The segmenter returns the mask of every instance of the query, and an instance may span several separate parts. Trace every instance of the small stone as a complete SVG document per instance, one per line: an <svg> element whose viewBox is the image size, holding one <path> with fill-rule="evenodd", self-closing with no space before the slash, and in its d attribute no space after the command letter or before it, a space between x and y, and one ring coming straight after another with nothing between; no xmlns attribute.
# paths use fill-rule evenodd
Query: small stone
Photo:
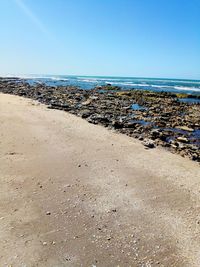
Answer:
<svg viewBox="0 0 200 267"><path fill-rule="evenodd" d="M139 136L138 139L138 140L143 141L144 139L144 137L143 136Z"/></svg>
<svg viewBox="0 0 200 267"><path fill-rule="evenodd" d="M47 210L46 215L51 215L51 213L52 212L48 211Z"/></svg>
<svg viewBox="0 0 200 267"><path fill-rule="evenodd" d="M82 102L82 105L86 106L91 104L92 100L93 99L89 99L84 102Z"/></svg>
<svg viewBox="0 0 200 267"><path fill-rule="evenodd" d="M154 141L153 141L149 139L144 139L143 144L145 147L150 148L155 148L155 144Z"/></svg>
<svg viewBox="0 0 200 267"><path fill-rule="evenodd" d="M185 137L178 137L177 140L183 143L187 143L188 141L189 140Z"/></svg>
<svg viewBox="0 0 200 267"><path fill-rule="evenodd" d="M192 132L195 130L186 126L177 126L176 128L186 131Z"/></svg>

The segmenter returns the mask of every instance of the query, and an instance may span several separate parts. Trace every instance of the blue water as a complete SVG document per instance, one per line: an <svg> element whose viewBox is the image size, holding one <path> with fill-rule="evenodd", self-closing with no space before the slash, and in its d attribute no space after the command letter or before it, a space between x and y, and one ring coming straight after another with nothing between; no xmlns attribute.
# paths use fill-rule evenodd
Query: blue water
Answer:
<svg viewBox="0 0 200 267"><path fill-rule="evenodd" d="M132 120L131 122L145 126L148 126L153 124L154 123L143 120Z"/></svg>
<svg viewBox="0 0 200 267"><path fill-rule="evenodd" d="M183 98L178 100L181 102L191 104L200 104L200 99L187 98Z"/></svg>
<svg viewBox="0 0 200 267"><path fill-rule="evenodd" d="M83 89L91 89L96 86L100 86L110 84L115 86L119 86L126 90L135 89L158 91L172 92L179 93L186 93L191 94L200 95L200 80L191 80L177 79L143 78L119 77L111 77L83 76L79 76L49 75L33 75L29 76L25 76L21 77L27 80L31 83L44 83L51 86L57 86L59 85L64 86L69 85L78 86Z"/></svg>
<svg viewBox="0 0 200 267"><path fill-rule="evenodd" d="M139 111L137 110L142 111L146 110L148 109L136 103L134 104L132 104L131 108L136 111Z"/></svg>

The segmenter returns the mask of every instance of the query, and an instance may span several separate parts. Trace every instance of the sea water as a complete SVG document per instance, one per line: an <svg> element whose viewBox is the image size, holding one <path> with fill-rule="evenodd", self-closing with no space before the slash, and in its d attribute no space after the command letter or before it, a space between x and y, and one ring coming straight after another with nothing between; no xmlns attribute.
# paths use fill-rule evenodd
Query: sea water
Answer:
<svg viewBox="0 0 200 267"><path fill-rule="evenodd" d="M79 76L57 75L32 75L28 76L23 76L19 77L25 79L32 84L40 83L44 83L51 86L65 86L70 85L77 86L81 88L86 90L94 88L96 86L101 86L109 84L121 87L125 90L138 89L142 90L161 91L177 93L185 93L189 94L200 95L200 80L171 79L151 78L122 77L115 77L93 76Z"/></svg>

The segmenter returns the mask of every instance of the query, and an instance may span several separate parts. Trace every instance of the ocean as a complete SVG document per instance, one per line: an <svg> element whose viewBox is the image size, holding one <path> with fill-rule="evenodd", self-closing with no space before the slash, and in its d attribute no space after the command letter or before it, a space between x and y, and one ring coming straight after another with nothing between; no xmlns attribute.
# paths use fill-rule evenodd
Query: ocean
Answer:
<svg viewBox="0 0 200 267"><path fill-rule="evenodd" d="M126 90L135 89L145 90L160 91L179 93L185 93L197 95L200 95L200 80L171 79L151 78L124 77L115 77L93 76L79 76L57 75L32 75L28 76L22 76L19 78L23 78L32 84L43 83L52 86L66 86L68 85L79 86L80 88L88 90L93 88L96 86L100 86L110 84L115 86L119 86Z"/></svg>

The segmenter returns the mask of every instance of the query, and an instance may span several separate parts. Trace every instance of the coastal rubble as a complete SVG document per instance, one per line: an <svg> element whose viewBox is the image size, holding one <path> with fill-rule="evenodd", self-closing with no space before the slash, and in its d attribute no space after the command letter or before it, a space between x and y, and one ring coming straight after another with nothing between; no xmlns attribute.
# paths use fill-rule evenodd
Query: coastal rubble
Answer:
<svg viewBox="0 0 200 267"><path fill-rule="evenodd" d="M24 80L16 79L6 79L0 78L0 92L17 95L33 99L45 104L51 109L57 109L67 111L85 119L90 123L99 124L143 141L144 146L151 148L158 146L164 147L174 153L177 153L184 157L188 157L196 161L200 162L200 104L196 103L190 104L186 102L179 101L179 97L187 97L176 94L161 92L154 92L138 90L123 91L120 87L113 87L110 85L98 87L90 90L83 90L77 87L69 86L65 86L51 87L44 84L39 84L31 85ZM195 97L200 99L200 96Z"/></svg>

